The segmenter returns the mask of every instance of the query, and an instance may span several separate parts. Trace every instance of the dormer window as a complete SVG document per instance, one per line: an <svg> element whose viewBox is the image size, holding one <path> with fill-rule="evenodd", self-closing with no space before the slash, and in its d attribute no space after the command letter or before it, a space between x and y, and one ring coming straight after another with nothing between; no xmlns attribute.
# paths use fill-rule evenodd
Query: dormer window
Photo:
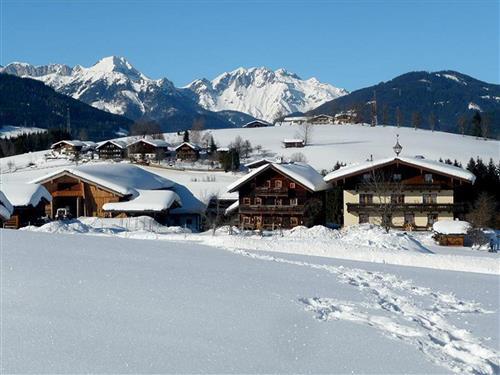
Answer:
<svg viewBox="0 0 500 375"><path fill-rule="evenodd" d="M433 181L433 175L429 173L427 173L424 175L424 179L425 183L432 183Z"/></svg>

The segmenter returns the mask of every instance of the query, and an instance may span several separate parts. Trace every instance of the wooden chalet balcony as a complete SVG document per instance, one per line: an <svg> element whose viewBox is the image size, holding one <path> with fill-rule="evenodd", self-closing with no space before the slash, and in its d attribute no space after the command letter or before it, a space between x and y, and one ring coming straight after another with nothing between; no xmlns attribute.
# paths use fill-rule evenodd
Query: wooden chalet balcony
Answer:
<svg viewBox="0 0 500 375"><path fill-rule="evenodd" d="M440 183L418 184L407 184L403 183L390 183L384 184L388 192L395 191L395 192L400 191L406 191L415 190L417 191L440 190L452 189ZM369 191L375 188L373 183L359 183L355 185L355 189L358 191L360 190Z"/></svg>
<svg viewBox="0 0 500 375"><path fill-rule="evenodd" d="M428 203L405 203L401 204L393 204L393 211L402 211L423 212L427 211L440 212L460 212L464 209L464 205L459 203L450 204ZM383 204L375 204L373 203L369 204L347 203L347 212L363 212L378 211Z"/></svg>
<svg viewBox="0 0 500 375"><path fill-rule="evenodd" d="M53 191L52 194L53 197L82 197L83 195L83 186L80 184L76 185L75 185L70 188L59 190Z"/></svg>
<svg viewBox="0 0 500 375"><path fill-rule="evenodd" d="M240 205L239 208L240 213L247 214L253 214L260 213L264 214L271 213L269 214L275 213L298 214L302 214L304 211L304 205L298 205L294 206L286 205Z"/></svg>
<svg viewBox="0 0 500 375"><path fill-rule="evenodd" d="M284 195L288 195L288 188L286 187L279 188L265 187L256 187L254 192L258 195L263 196L269 196Z"/></svg>

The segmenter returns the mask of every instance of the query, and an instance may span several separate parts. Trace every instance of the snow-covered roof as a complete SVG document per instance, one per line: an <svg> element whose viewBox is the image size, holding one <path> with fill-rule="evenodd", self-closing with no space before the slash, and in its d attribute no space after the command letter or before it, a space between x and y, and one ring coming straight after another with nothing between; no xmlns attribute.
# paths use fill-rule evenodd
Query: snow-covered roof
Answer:
<svg viewBox="0 0 500 375"><path fill-rule="evenodd" d="M250 168L257 166L259 166L263 164L272 163L275 161L265 158L260 158L262 159L258 159L245 164L244 165L245 167Z"/></svg>
<svg viewBox="0 0 500 375"><path fill-rule="evenodd" d="M172 181L133 165L127 164L114 164L101 163L97 164L91 164L83 165L71 168L65 168L54 172L39 178L30 183L44 183L65 174L69 174L96 184L121 195L131 195L135 197L139 195L138 190L154 190L171 188L174 184Z"/></svg>
<svg viewBox="0 0 500 375"><path fill-rule="evenodd" d="M194 150L200 150L200 147L198 145L188 142L184 142L175 147L175 151L176 151L183 146L186 145Z"/></svg>
<svg viewBox="0 0 500 375"><path fill-rule="evenodd" d="M270 163L262 166L254 170L228 186L227 191L230 192L237 191L241 185L268 169L272 168L290 178L311 191L320 191L328 189L328 184L323 180L323 176L308 164L296 162L297 163Z"/></svg>
<svg viewBox="0 0 500 375"><path fill-rule="evenodd" d="M4 192L0 191L0 218L4 220L9 220L11 215L13 212L13 207L7 198L3 193Z"/></svg>
<svg viewBox="0 0 500 375"><path fill-rule="evenodd" d="M225 215L228 215L232 213L238 209L239 207L239 200L237 200L225 209Z"/></svg>
<svg viewBox="0 0 500 375"><path fill-rule="evenodd" d="M181 207L172 208L170 211L170 214L203 214L206 210L206 205L195 196L193 194L186 186L179 184L175 184L172 189L180 198L182 203Z"/></svg>
<svg viewBox="0 0 500 375"><path fill-rule="evenodd" d="M92 148L96 146L96 143L91 141L71 140L62 140L60 141L55 143L51 145L51 148L54 148L61 144L65 144L76 147L88 148Z"/></svg>
<svg viewBox="0 0 500 375"><path fill-rule="evenodd" d="M138 190L139 195L135 198L129 201L108 203L103 205L103 209L106 211L131 212L161 212L170 209L175 202L178 206L182 206L181 200L175 192L168 190Z"/></svg>
<svg viewBox="0 0 500 375"><path fill-rule="evenodd" d="M229 151L229 147L219 147L218 149L217 147L217 152L227 152Z"/></svg>
<svg viewBox="0 0 500 375"><path fill-rule="evenodd" d="M39 184L13 183L0 183L0 189L14 207L37 206L43 198L49 202L52 201L52 197L45 187Z"/></svg>
<svg viewBox="0 0 500 375"><path fill-rule="evenodd" d="M248 122L241 127L244 128L245 128L251 125L256 123L261 124L265 127L267 126L271 126L272 124L266 121L260 120L255 120Z"/></svg>
<svg viewBox="0 0 500 375"><path fill-rule="evenodd" d="M127 143L125 141L119 140L108 140L106 141L101 142L97 145L96 149L98 149L104 145L108 143L110 143L118 147L119 148L124 149L127 147Z"/></svg>
<svg viewBox="0 0 500 375"><path fill-rule="evenodd" d="M141 138L129 144L128 147L136 144L141 142L146 143L155 147L169 148L170 144L164 140L160 139L153 139L145 138Z"/></svg>
<svg viewBox="0 0 500 375"><path fill-rule="evenodd" d="M305 141L302 139L283 139L283 143L302 143Z"/></svg>
<svg viewBox="0 0 500 375"><path fill-rule="evenodd" d="M326 175L324 179L328 182L332 182L342 178L354 175L396 162L425 169L429 171L453 177L459 179L474 183L476 177L472 173L462 168L436 161L426 159L421 157L417 158L413 157L400 157L393 157L353 164L341 168Z"/></svg>
<svg viewBox="0 0 500 375"><path fill-rule="evenodd" d="M433 223L433 231L440 234L467 234L471 227L471 224L465 221L453 220L441 220Z"/></svg>

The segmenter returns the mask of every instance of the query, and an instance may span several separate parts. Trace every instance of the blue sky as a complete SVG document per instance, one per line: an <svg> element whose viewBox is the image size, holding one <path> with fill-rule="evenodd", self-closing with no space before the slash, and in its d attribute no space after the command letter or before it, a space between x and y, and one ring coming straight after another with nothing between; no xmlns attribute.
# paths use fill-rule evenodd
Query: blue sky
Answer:
<svg viewBox="0 0 500 375"><path fill-rule="evenodd" d="M151 78L167 77L180 87L200 77L212 78L224 71L233 70L240 66L265 66L275 69L283 67L305 78L314 76L322 81L352 90L387 80L407 71L452 69L492 83L499 83L499 4L497 0L401 1L299 1L295 0L253 1L166 1L156 0L134 1L84 1L1 0L1 42L0 65L15 61L24 61L39 65L53 62L89 66L104 56L113 55L125 56L133 65Z"/></svg>

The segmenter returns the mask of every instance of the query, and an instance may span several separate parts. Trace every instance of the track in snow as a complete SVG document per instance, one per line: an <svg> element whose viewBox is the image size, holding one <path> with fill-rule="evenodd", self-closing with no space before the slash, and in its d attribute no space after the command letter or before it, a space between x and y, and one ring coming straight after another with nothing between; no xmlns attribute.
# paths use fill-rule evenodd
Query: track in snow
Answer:
<svg viewBox="0 0 500 375"><path fill-rule="evenodd" d="M481 307L479 303L460 299L453 294L434 291L432 289L415 285L412 281L403 279L391 274L358 269L297 261L235 249L228 249L233 253L256 259L296 265L326 271L337 276L339 281L357 288L366 297L364 302L339 301L333 298L317 297L299 299L308 311L313 312L316 319L327 322L328 321L342 320L369 326L381 331L385 335L414 346L426 356L429 360L454 372L462 374L497 374L500 370L500 353L486 346L481 339L474 337L469 331L455 326L446 318L451 314L479 314L492 313Z"/></svg>

